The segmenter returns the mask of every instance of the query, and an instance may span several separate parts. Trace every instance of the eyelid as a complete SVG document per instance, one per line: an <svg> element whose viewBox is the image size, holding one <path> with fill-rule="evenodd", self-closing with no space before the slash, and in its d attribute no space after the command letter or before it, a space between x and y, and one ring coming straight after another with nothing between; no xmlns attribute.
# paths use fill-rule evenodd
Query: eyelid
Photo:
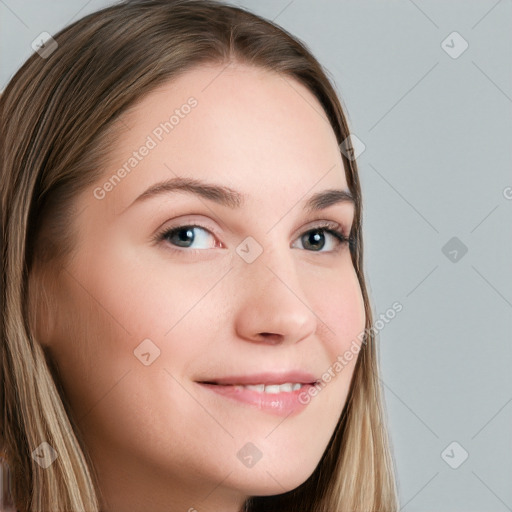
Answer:
<svg viewBox="0 0 512 512"><path fill-rule="evenodd" d="M297 236L314 229L322 228L329 229L338 230L342 232L346 236L348 236L344 225L334 220L319 219L310 222L300 228Z"/></svg>

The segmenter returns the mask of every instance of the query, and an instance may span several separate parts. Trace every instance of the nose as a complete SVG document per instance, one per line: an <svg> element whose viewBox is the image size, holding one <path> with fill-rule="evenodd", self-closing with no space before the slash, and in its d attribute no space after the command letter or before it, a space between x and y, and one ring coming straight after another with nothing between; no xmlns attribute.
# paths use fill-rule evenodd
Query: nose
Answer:
<svg viewBox="0 0 512 512"><path fill-rule="evenodd" d="M237 281L240 287L235 294L238 303L236 307L235 328L239 337L249 342L275 345L286 343L296 343L314 334L317 328L319 319L309 304L308 298L304 295L300 277L293 262L293 256L288 248L281 253L265 251L250 265L241 260L236 270L238 274ZM308 275L301 278L307 279Z"/></svg>

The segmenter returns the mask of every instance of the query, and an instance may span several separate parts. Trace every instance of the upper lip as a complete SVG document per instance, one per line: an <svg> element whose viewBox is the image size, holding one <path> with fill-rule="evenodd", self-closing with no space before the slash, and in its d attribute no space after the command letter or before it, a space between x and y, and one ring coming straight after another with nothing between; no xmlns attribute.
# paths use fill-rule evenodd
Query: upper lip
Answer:
<svg viewBox="0 0 512 512"><path fill-rule="evenodd" d="M319 380L311 373L300 370L291 370L293 371L279 372L266 372L255 374L247 374L235 376L229 376L212 378L198 381L198 382L203 383L226 385L250 385L265 384L265 385L290 383L313 384Z"/></svg>

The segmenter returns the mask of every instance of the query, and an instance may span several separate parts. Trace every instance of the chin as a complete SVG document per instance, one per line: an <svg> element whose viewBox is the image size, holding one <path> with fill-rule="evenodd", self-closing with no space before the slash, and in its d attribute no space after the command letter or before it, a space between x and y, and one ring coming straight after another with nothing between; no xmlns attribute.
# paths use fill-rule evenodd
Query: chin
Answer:
<svg viewBox="0 0 512 512"><path fill-rule="evenodd" d="M249 474L243 483L239 479L239 490L248 495L253 496L269 496L283 494L293 490L301 485L311 476L316 467L307 468L307 471L304 467L298 468L278 468L270 469L262 466L258 473Z"/></svg>

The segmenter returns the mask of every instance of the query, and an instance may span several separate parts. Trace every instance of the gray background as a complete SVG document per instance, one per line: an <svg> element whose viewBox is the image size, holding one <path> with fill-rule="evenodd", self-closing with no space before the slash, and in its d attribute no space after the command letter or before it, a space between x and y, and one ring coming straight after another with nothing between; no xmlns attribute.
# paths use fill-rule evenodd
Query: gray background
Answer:
<svg viewBox="0 0 512 512"><path fill-rule="evenodd" d="M512 509L512 383L510 379L512 310L512 198L512 154L512 1L380 1L245 0L234 3L275 21L305 42L328 71L347 110L352 131L367 147L358 159L363 188L366 259L371 298L377 316L399 300L404 308L380 333L380 354L384 389L399 482L402 511L500 512ZM32 50L31 43L43 30L53 35L71 21L111 3L106 1L67 0L57 1L0 0L0 30L1 89ZM442 47L456 52L462 45L452 35L443 46L442 42L456 30L470 45L458 58L452 58ZM456 470L449 466L460 463L464 449L470 456ZM459 245L442 247L455 236ZM441 455L454 440L456 447ZM461 242L468 250L463 256Z"/></svg>

